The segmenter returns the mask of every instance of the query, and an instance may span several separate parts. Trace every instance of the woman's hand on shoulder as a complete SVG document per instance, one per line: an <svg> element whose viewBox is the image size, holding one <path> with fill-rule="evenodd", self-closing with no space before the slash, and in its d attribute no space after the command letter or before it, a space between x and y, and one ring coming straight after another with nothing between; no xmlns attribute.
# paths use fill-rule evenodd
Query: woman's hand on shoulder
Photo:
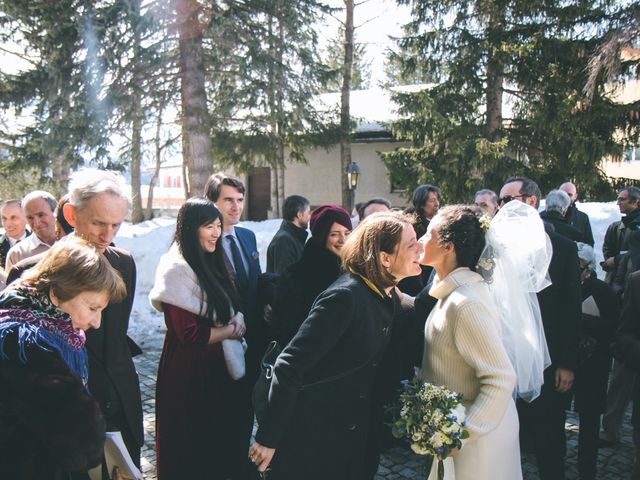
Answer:
<svg viewBox="0 0 640 480"><path fill-rule="evenodd" d="M259 472L264 472L269 466L276 449L263 446L256 442L250 447L249 454L249 460L256 465Z"/></svg>

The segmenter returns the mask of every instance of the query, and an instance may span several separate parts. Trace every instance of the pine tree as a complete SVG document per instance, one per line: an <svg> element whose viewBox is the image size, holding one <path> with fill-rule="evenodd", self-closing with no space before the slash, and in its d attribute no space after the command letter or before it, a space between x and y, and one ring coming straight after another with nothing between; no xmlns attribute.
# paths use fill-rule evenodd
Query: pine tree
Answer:
<svg viewBox="0 0 640 480"><path fill-rule="evenodd" d="M280 216L284 195L284 172L287 161L304 161L304 149L312 145L335 142L336 135L328 139L326 116L315 108L312 99L319 91L322 70L316 47L317 36L313 26L318 15L322 14L324 8L313 0L290 2L283 0L251 0L241 5L230 3L227 8L217 10L207 36L211 44L211 57L207 76L213 123L214 150L219 158L241 171L248 171L260 164L271 167L272 176L272 215Z"/></svg>
<svg viewBox="0 0 640 480"><path fill-rule="evenodd" d="M341 90L341 77L343 72L344 58L344 48L345 28L343 23L340 23L336 37L328 42L324 56L324 63L327 69L323 82L323 86L322 90L328 92L337 92ZM367 55L367 50L366 45L357 41L357 27L354 27L354 35L353 58L351 90L364 90L371 87L371 67L372 61Z"/></svg>
<svg viewBox="0 0 640 480"><path fill-rule="evenodd" d="M0 133L4 149L8 156L5 168L21 169L35 167L41 172L42 181L53 180L53 194L64 193L70 169L82 163L85 158L100 159L107 153L103 147L107 142L101 120L105 106L101 101L99 89L91 90L98 82L100 73L94 67L91 51L92 33L89 20L93 9L93 2L64 0L53 2L36 0L26 3L16 0L3 0L0 4L0 40L11 48L27 67L16 73L3 73L0 82L0 105L7 114L11 112L20 122L13 121Z"/></svg>
<svg viewBox="0 0 640 480"><path fill-rule="evenodd" d="M604 95L604 85L600 84L589 107L582 90L586 83L585 66L597 40L596 35L612 8L607 0L591 3L571 1L558 4L538 1L486 0L476 2L427 0L413 2L413 20L405 28L405 35L393 60L407 77L419 78L433 85L418 92L397 94L402 119L392 126L397 137L411 142L412 147L383 155L394 184L403 184L409 189L420 183L435 183L441 185L447 201L469 201L475 190L484 187L499 189L505 177L514 174L526 174L537 180L544 191L570 178L595 195L607 191L607 183L598 166L605 155L620 153L620 145L614 141L614 133L624 132L628 123L627 113L633 106L616 105ZM510 110L505 111L503 95L509 95Z"/></svg>

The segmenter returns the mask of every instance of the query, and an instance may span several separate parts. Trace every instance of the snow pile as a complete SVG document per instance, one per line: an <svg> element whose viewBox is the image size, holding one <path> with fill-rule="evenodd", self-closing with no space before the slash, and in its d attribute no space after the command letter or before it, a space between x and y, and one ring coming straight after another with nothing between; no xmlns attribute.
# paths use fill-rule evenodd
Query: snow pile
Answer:
<svg viewBox="0 0 640 480"><path fill-rule="evenodd" d="M155 273L160 256L168 250L175 230L175 218L162 217L136 225L124 223L115 241L116 245L133 253L137 267L137 275L136 294L129 329L130 336L142 345L158 347L163 340L165 328L163 316L151 307L148 300L148 294L153 285ZM578 208L589 215L594 235L596 256L598 263L602 260L602 243L607 226L621 218L616 202L607 203L579 203ZM256 236L262 270L266 270L266 252L271 239L278 229L282 221L281 218L259 222L243 222L239 225L254 231ZM603 273L598 264L598 276L603 279Z"/></svg>

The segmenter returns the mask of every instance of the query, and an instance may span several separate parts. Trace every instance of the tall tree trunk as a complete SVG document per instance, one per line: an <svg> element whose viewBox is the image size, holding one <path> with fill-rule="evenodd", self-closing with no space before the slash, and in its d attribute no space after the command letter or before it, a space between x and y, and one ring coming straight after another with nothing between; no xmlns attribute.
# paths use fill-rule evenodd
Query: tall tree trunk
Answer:
<svg viewBox="0 0 640 480"><path fill-rule="evenodd" d="M58 199L68 191L68 184L70 172L70 167L65 155L60 154L53 157L51 161L51 173L53 181L53 192L50 192Z"/></svg>
<svg viewBox="0 0 640 480"><path fill-rule="evenodd" d="M281 214L279 214L274 206L278 205L278 188L279 174L278 170L277 165L273 164L274 165L270 165L270 193L271 207L269 210L268 218L279 218Z"/></svg>
<svg viewBox="0 0 640 480"><path fill-rule="evenodd" d="M280 124L278 118L280 114L280 104L278 92L280 83L281 62L282 56L280 41L280 36L281 28L278 28L278 36L276 37L275 31L278 20L276 11L269 15L267 28L269 41L270 61L268 76L269 81L267 98L269 111L269 134L270 150L266 155L267 163L271 166L273 174L271 188L271 197L274 202L271 209L274 217L280 217L282 214L281 192L280 181L281 179L280 170L284 165L281 161L279 136Z"/></svg>
<svg viewBox="0 0 640 480"><path fill-rule="evenodd" d="M488 31L489 39L489 44L496 48L489 48L489 57L487 62L486 83L486 128L489 139L493 141L499 140L502 123L502 109L504 74L504 62L502 55L501 49L496 47L500 45L502 29L504 24L504 13L495 5L493 5L489 14L489 27Z"/></svg>
<svg viewBox="0 0 640 480"><path fill-rule="evenodd" d="M132 213L131 220L134 225L145 220L142 207L141 190L142 131L143 125L142 97L138 87L141 83L137 59L140 57L141 44L141 38L139 26L140 14L140 0L129 0L128 5L129 9L128 13L133 34L133 48L134 68L132 82L132 94L131 98L132 106L131 167L131 181Z"/></svg>
<svg viewBox="0 0 640 480"><path fill-rule="evenodd" d="M278 67L276 77L277 84L276 95L277 122L276 141L276 157L278 168L278 194L277 198L278 204L278 215L280 218L283 214L285 183L285 145L284 104L283 93L285 89L283 73L285 34L283 19L279 18L279 26L277 66Z"/></svg>
<svg viewBox="0 0 640 480"><path fill-rule="evenodd" d="M142 153L141 148L143 119L141 101L141 95L136 91L132 96L133 110L132 133L131 158L131 183L132 205L132 215L131 220L134 225L145 220L144 212L142 208L141 189L141 161Z"/></svg>
<svg viewBox="0 0 640 480"><path fill-rule="evenodd" d="M344 45L344 57L342 81L341 96L340 125L341 134L340 147L341 168L342 202L343 206L348 210L350 214L354 206L351 201L351 193L347 182L346 171L347 167L351 162L351 129L350 106L350 95L352 75L354 40L354 0L344 0L346 15Z"/></svg>
<svg viewBox="0 0 640 480"><path fill-rule="evenodd" d="M187 196L201 195L209 175L214 167L211 137L211 122L207 106L203 57L202 34L207 25L200 19L204 17L202 5L196 0L174 0L176 5L176 22L179 35L179 62L180 66L183 138L183 164L187 165L188 183Z"/></svg>
<svg viewBox="0 0 640 480"><path fill-rule="evenodd" d="M161 161L161 157L163 148L160 143L160 139L162 123L162 116L164 109L162 105L160 105L157 116L156 123L156 128L154 140L155 152L154 151L155 159L155 167L154 172L150 180L147 199L146 213L145 215L146 219L151 220L154 216L153 211L154 189L160 175Z"/></svg>

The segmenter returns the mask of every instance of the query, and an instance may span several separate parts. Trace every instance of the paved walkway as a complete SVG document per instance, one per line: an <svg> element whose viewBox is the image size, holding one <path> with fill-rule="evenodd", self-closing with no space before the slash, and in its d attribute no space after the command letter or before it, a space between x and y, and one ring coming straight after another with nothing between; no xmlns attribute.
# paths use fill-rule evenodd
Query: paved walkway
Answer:
<svg viewBox="0 0 640 480"><path fill-rule="evenodd" d="M142 344L146 354L137 357L135 361L140 378L143 403L145 436L145 444L142 451L142 469L147 479L156 479L155 444L154 436L155 428L155 389L156 375L161 349L161 338L154 338ZM598 465L598 480L621 480L630 478L633 455L633 450L630 423L630 414L628 411L621 444L616 450L609 448L600 450ZM396 447L390 450L383 456L377 478L379 480L412 479L424 479L426 475L421 458L404 449ZM570 413L567 423L567 480L578 480L576 463L577 457L577 417ZM525 480L538 480L539 478L533 455L523 455L523 472Z"/></svg>

